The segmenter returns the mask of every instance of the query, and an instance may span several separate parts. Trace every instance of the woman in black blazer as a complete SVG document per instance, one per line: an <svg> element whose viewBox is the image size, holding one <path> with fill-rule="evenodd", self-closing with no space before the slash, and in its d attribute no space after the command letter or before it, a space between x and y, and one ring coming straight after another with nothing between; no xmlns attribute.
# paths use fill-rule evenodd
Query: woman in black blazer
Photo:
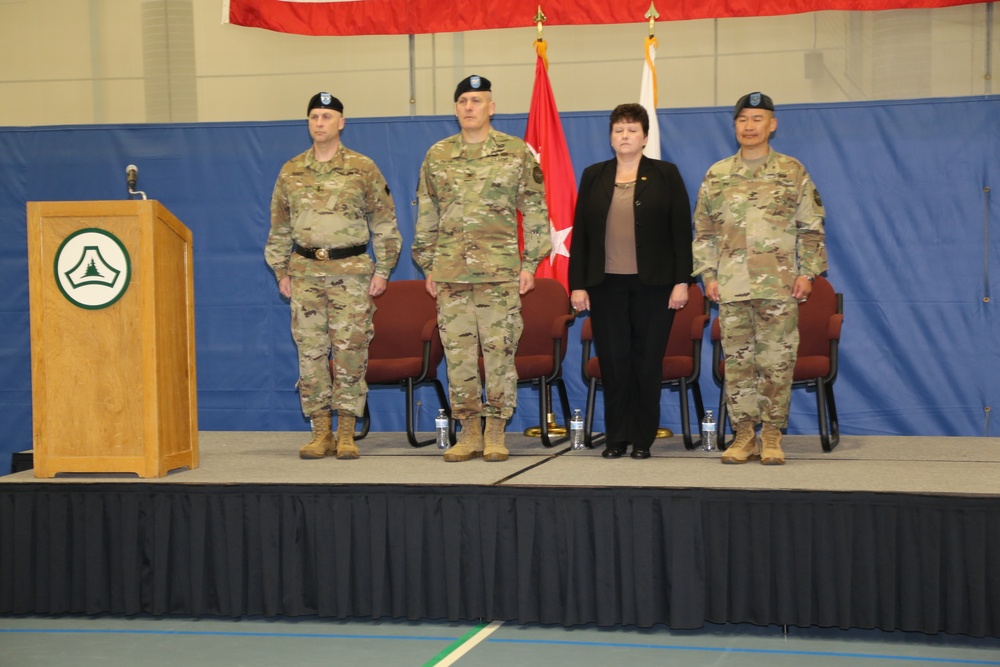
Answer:
<svg viewBox="0 0 1000 667"><path fill-rule="evenodd" d="M631 458L646 459L659 426L662 361L675 311L686 305L692 269L690 203L681 175L673 163L643 157L650 122L646 111L639 103L616 106L610 117L610 139L616 158L589 166L582 175L575 213L569 265L570 302L578 311L589 310L600 364L604 391L606 446L604 458L620 458L632 443Z"/></svg>

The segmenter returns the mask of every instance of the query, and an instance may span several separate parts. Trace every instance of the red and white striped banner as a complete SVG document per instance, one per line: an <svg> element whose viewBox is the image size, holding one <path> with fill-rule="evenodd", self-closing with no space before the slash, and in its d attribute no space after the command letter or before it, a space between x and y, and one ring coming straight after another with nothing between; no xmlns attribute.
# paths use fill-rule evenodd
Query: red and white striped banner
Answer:
<svg viewBox="0 0 1000 667"><path fill-rule="evenodd" d="M534 18L539 6L539 0L506 0L502 3L477 0L224 0L223 22L281 32L308 35L376 35L437 33L534 26ZM855 10L868 11L913 8L930 8L982 3L971 0L674 0L657 6L661 21L713 18L781 15L830 10ZM547 18L545 26L564 25L643 23L650 4L649 0L560 0L541 4Z"/></svg>

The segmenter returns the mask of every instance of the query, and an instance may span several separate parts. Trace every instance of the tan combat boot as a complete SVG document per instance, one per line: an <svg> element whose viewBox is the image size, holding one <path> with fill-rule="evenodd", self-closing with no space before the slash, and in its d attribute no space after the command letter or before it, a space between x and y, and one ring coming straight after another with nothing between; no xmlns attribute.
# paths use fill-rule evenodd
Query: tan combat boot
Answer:
<svg viewBox="0 0 1000 667"><path fill-rule="evenodd" d="M508 460L508 451L504 444L505 434L506 419L494 417L487 417L486 422L486 430L484 435L485 445L485 450L483 455L484 461L495 462L500 462Z"/></svg>
<svg viewBox="0 0 1000 667"><path fill-rule="evenodd" d="M733 442L722 455L721 460L723 464L742 464L759 458L759 453L754 423L749 420L743 420L736 425L736 435Z"/></svg>
<svg viewBox="0 0 1000 667"><path fill-rule="evenodd" d="M484 447L481 418L478 416L460 420L461 430L459 438L455 445L448 449L443 455L445 462L464 462L482 455Z"/></svg>
<svg viewBox="0 0 1000 667"><path fill-rule="evenodd" d="M332 417L330 411L322 411L311 414L311 425L313 437L312 441L300 449L300 457L304 459L320 459L326 456L336 454L336 446L332 439L331 427Z"/></svg>
<svg viewBox="0 0 1000 667"><path fill-rule="evenodd" d="M338 459L355 459L359 458L359 451L354 440L354 431L356 419L354 414L341 409L338 413L338 420L337 443L336 455Z"/></svg>
<svg viewBox="0 0 1000 667"><path fill-rule="evenodd" d="M783 465L786 461L781 446L782 433L780 429L768 422L764 422L761 431L761 440L762 444L761 461L762 465Z"/></svg>

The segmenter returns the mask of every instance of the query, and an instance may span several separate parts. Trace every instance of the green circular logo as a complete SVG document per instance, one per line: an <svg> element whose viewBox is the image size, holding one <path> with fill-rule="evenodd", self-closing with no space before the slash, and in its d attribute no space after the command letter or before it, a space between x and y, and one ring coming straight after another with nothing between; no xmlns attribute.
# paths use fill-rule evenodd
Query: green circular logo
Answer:
<svg viewBox="0 0 1000 667"><path fill-rule="evenodd" d="M117 237L105 230L94 228L77 230L63 241L55 255L54 268L56 282L64 296L76 306L87 309L100 309L110 306L120 299L127 289L131 279L131 263L129 254L124 245Z"/></svg>

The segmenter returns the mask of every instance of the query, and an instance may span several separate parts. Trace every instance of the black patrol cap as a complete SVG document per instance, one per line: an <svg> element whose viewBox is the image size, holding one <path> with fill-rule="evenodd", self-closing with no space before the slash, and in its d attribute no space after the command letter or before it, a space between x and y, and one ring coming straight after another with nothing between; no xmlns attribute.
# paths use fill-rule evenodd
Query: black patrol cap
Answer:
<svg viewBox="0 0 1000 667"><path fill-rule="evenodd" d="M307 117L314 108L320 108L331 109L343 113L343 105L338 98L327 92L319 92L310 99L307 110Z"/></svg>
<svg viewBox="0 0 1000 667"><path fill-rule="evenodd" d="M774 111L774 105L772 99L768 96L760 92L753 92L745 95L739 99L734 108L733 117L735 119L743 109L752 108Z"/></svg>
<svg viewBox="0 0 1000 667"><path fill-rule="evenodd" d="M491 92L491 83L489 79L478 75L471 75L464 79L457 85L454 96L454 101L457 102L458 98L464 93L471 91L484 92Z"/></svg>

